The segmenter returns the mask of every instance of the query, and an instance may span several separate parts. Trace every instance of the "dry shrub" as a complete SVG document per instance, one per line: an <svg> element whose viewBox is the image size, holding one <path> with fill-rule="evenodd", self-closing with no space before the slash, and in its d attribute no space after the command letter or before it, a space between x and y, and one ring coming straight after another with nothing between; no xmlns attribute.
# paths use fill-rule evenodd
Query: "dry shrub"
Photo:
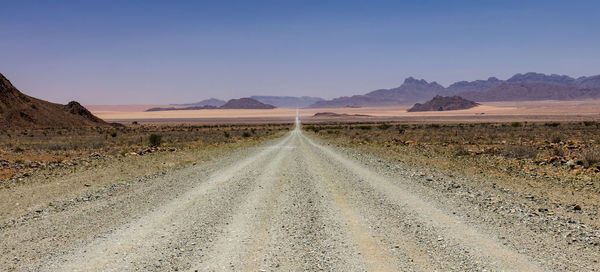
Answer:
<svg viewBox="0 0 600 272"><path fill-rule="evenodd" d="M454 148L453 152L453 156L458 157L470 155L470 154L467 149L466 149L462 146L458 146Z"/></svg>
<svg viewBox="0 0 600 272"><path fill-rule="evenodd" d="M381 130L386 130L390 128L391 126L391 125L384 123L380 125L377 127Z"/></svg>
<svg viewBox="0 0 600 272"><path fill-rule="evenodd" d="M594 165L600 162L600 148L596 147L592 148L591 148L583 150L580 155L581 159L582 163L583 161L584 166L589 167Z"/></svg>
<svg viewBox="0 0 600 272"><path fill-rule="evenodd" d="M156 147L160 146L162 142L162 135L155 134L151 134L148 139L151 146Z"/></svg>
<svg viewBox="0 0 600 272"><path fill-rule="evenodd" d="M504 156L511 158L524 159L533 159L537 157L538 153L538 151L536 147L529 145L522 144L519 144L515 145L507 145L504 151Z"/></svg>
<svg viewBox="0 0 600 272"><path fill-rule="evenodd" d="M551 143L560 143L562 140L562 135L558 133L553 133L555 134L551 135L550 140Z"/></svg>
<svg viewBox="0 0 600 272"><path fill-rule="evenodd" d="M563 148L557 147L555 147L551 149L551 155L553 156L557 156L561 157L565 156L565 150Z"/></svg>

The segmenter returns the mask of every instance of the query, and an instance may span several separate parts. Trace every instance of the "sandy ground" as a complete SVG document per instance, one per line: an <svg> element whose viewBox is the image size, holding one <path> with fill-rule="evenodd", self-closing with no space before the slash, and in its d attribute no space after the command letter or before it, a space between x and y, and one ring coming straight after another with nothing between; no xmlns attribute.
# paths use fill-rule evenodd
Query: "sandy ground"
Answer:
<svg viewBox="0 0 600 272"><path fill-rule="evenodd" d="M346 108L300 109L300 116L307 120L317 112L327 112L368 115L373 117L357 117L353 119L374 119L439 120L485 120L496 119L501 120L524 119L540 120L565 119L593 119L600 118L600 100L584 100L582 101L540 101L518 102L486 102L479 106L471 109L465 110L442 112L406 112L407 107L380 107ZM182 122L232 120L250 121L255 120L288 120L296 116L296 110L281 108L265 110L242 110L228 109L172 111L150 112L143 112L144 107L137 105L132 107L122 106L88 106L94 114L105 120L124 122L134 121L159 122ZM332 118L313 118L317 120L330 119Z"/></svg>
<svg viewBox="0 0 600 272"><path fill-rule="evenodd" d="M593 245L569 244L545 231L540 232L528 221L507 216L501 210L485 210L478 204L464 199L473 191L479 191L476 184L462 183L457 194L448 194L445 187L440 191L415 181L413 170L400 168L388 162L342 150L310 137L297 128L281 138L266 142L258 147L231 152L207 162L168 172L164 175L136 181L111 194L93 193L84 201L49 212L42 212L29 220L18 219L0 229L1 270L56 271L336 271L548 271L556 270L589 271L600 269L597 261L600 253ZM497 190L494 194L505 198L501 204L504 210L526 209L529 200Z"/></svg>

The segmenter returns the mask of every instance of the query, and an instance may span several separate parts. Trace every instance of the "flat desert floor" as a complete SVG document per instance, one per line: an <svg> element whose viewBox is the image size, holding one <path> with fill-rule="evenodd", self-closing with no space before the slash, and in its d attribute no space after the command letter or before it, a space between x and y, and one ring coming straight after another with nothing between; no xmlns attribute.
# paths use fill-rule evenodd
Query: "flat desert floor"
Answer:
<svg viewBox="0 0 600 272"><path fill-rule="evenodd" d="M336 119L349 119L390 120L454 122L473 121L502 121L521 120L542 121L549 120L556 121L600 119L600 100L582 100L580 101L531 101L509 102L484 102L479 106L466 110L435 112L407 112L408 106L386 107L336 108L299 109L300 117L306 122ZM114 122L128 122L132 121L147 122L179 122L184 123L207 122L240 121L292 121L296 114L296 109L279 108L262 110L228 109L194 110L145 112L144 110L158 105L131 105L109 106L92 105L88 107L94 114L103 119ZM332 112L340 114L357 115L369 115L367 116L323 117L312 117L317 112Z"/></svg>

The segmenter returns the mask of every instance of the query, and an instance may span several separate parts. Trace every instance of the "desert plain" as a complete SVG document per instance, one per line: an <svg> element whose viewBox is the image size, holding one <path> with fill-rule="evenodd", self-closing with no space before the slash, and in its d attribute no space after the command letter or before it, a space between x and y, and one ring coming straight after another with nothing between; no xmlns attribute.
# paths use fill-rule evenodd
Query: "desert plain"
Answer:
<svg viewBox="0 0 600 272"><path fill-rule="evenodd" d="M305 108L299 109L300 117L307 122L322 120L327 118L312 118L318 112L331 112L339 114L358 115L367 115L363 116L335 117L336 119L355 120L391 120L417 122L423 121L428 122L436 121L440 122L472 122L534 120L542 121L547 120L587 120L600 118L600 100L580 100L576 101L525 101L503 102L481 102L479 106L467 110L422 112L407 112L408 106L387 107ZM88 108L97 116L107 121L122 122L139 121L137 122L186 123L219 122L232 122L236 120L248 122L273 121L291 121L296 115L296 109L287 108L265 109L219 109L145 112L145 110L154 107L170 107L166 105L125 105L121 106L89 105Z"/></svg>

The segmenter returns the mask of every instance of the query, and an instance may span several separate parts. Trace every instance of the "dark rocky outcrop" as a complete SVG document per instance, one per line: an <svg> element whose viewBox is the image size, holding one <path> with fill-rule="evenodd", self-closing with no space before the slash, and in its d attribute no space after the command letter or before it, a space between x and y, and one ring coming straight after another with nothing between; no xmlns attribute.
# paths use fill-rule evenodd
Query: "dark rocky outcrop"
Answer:
<svg viewBox="0 0 600 272"><path fill-rule="evenodd" d="M463 110L472 108L480 104L473 101L465 99L459 96L444 97L437 95L432 99L422 104L417 102L414 106L407 110L409 112L435 111L440 111Z"/></svg>
<svg viewBox="0 0 600 272"><path fill-rule="evenodd" d="M220 107L222 109L271 109L276 108L275 106L268 104L266 104L251 98L242 98L238 99L232 99Z"/></svg>

